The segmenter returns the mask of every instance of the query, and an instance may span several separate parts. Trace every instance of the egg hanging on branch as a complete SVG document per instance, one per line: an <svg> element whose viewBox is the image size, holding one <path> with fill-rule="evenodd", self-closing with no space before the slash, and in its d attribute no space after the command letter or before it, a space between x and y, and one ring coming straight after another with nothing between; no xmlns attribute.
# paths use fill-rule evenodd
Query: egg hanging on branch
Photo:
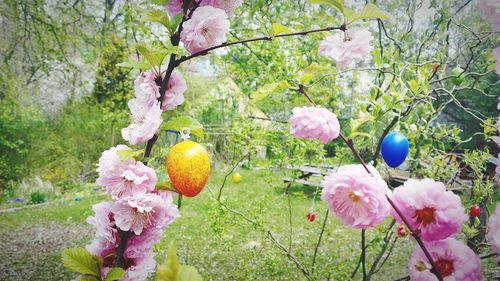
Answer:
<svg viewBox="0 0 500 281"><path fill-rule="evenodd" d="M200 193L206 184L210 173L210 162L208 153L204 147L194 141L188 140L184 140L172 147L167 157L166 164L167 173L175 189L181 194L188 197L193 197Z"/></svg>

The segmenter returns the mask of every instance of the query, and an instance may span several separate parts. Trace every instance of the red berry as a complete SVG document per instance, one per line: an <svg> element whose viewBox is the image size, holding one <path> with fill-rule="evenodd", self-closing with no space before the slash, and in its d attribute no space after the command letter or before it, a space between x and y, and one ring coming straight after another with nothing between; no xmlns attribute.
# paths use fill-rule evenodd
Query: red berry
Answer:
<svg viewBox="0 0 500 281"><path fill-rule="evenodd" d="M314 222L316 218L316 214L313 212L309 212L307 215L307 217L308 221L313 222Z"/></svg>
<svg viewBox="0 0 500 281"><path fill-rule="evenodd" d="M481 210L479 206L475 205L473 205L470 209L470 216L473 217L478 217L480 216Z"/></svg>
<svg viewBox="0 0 500 281"><path fill-rule="evenodd" d="M408 236L409 232L409 229L403 224L400 225L399 224L396 230L396 234L400 237L404 237Z"/></svg>

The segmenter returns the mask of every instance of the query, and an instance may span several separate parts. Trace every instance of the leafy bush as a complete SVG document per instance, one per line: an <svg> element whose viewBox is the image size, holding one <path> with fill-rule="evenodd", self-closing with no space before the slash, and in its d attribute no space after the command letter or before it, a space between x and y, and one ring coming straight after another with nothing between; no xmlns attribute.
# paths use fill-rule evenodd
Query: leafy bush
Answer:
<svg viewBox="0 0 500 281"><path fill-rule="evenodd" d="M35 204L39 204L45 202L47 197L45 193L39 191L35 191L30 194L31 199L31 203Z"/></svg>

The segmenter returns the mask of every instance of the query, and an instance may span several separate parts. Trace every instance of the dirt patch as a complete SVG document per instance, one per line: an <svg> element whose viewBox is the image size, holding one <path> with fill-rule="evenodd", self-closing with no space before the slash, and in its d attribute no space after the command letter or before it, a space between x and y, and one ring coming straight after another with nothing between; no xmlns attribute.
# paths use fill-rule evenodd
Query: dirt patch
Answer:
<svg viewBox="0 0 500 281"><path fill-rule="evenodd" d="M70 225L66 224L48 223L50 224L25 229L18 231L6 232L2 231L0 242L0 279L5 281L10 280L69 280L72 275L62 267L60 260L60 253L65 247L82 246L89 242L94 234L91 225Z"/></svg>

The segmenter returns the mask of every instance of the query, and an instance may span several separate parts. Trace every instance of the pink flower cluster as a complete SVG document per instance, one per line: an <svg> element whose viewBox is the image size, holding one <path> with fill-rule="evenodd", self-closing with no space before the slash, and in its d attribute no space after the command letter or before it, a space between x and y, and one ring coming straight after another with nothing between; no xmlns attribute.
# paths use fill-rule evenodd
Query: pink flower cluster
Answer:
<svg viewBox="0 0 500 281"><path fill-rule="evenodd" d="M292 110L292 115L290 119L290 133L298 138L313 139L318 139L325 144L338 137L340 133L340 125L336 115L325 108L317 107L297 107Z"/></svg>
<svg viewBox="0 0 500 281"><path fill-rule="evenodd" d="M447 191L443 183L428 179L419 180L409 179L401 186L395 189L391 197L397 207L408 221L410 225L414 230L418 230L422 239L426 241L431 241L445 239L453 235L459 231L462 225L468 218L461 204L460 198L451 191ZM393 208L391 209L392 216L401 224L402 220Z"/></svg>
<svg viewBox="0 0 500 281"><path fill-rule="evenodd" d="M460 197L447 190L444 184L430 179L417 180L409 179L401 186L395 189L390 197L418 236L423 240L435 263L438 271L444 280L469 281L480 280L480 259L471 249L462 242L451 237L459 231L462 225L468 218L461 204ZM419 281L438 280L436 276L431 272L431 265L421 248L417 247L414 251L409 262L408 267L411 279ZM392 216L401 224L402 220L395 210L391 209Z"/></svg>
<svg viewBox="0 0 500 281"><path fill-rule="evenodd" d="M334 35L327 37L319 44L318 55L329 57L335 60L337 63L338 68L342 69L344 68L353 61L363 59L369 54L373 47L370 43L374 38L368 30L360 29L350 29L342 33L338 33Z"/></svg>
<svg viewBox="0 0 500 281"><path fill-rule="evenodd" d="M191 18L183 23L183 29L180 35L185 48L191 54L197 53L211 47L224 43L226 40L226 34L229 30L230 24L228 16L224 10L207 5L196 9L193 13Z"/></svg>
<svg viewBox="0 0 500 281"><path fill-rule="evenodd" d="M227 15L232 16L234 13L235 8L241 5L243 1L241 0L201 0L200 6L210 6L221 9L225 11ZM182 12L183 0L170 0L166 6L168 14L172 17Z"/></svg>
<svg viewBox="0 0 500 281"><path fill-rule="evenodd" d="M429 242L426 243L426 247L429 251L436 265L438 271L444 280L467 281L476 281L481 280L481 270L479 257L467 246L464 243L453 238ZM437 277L429 270L432 268L427 258L421 248L417 247L411 256L408 268L411 280L418 281L438 281Z"/></svg>
<svg viewBox="0 0 500 281"><path fill-rule="evenodd" d="M130 143L134 145L146 142L153 137L160 127L162 122L161 111L168 110L172 110L176 107L184 102L184 98L183 94L187 88L186 84L180 73L176 71L173 72L169 80L165 94L161 106L158 100L160 97L159 87L155 80L157 76L155 71L151 71L142 72L134 81L135 98L130 100L128 104L131 111L133 121L128 127L122 129L122 137Z"/></svg>
<svg viewBox="0 0 500 281"><path fill-rule="evenodd" d="M109 270L116 265L118 248L121 243L125 232L127 237L126 247L123 254L126 275L122 280L146 280L148 276L155 268L152 246L160 241L162 233L166 228L179 214L177 208L173 203L173 198L171 192L157 191L154 188L157 180L155 171L132 158L120 159L121 152L130 149L124 145L119 145L104 152L99 160L98 169L99 177L97 181L112 197L115 201L99 203L93 206L95 216L87 218L87 222L96 228L96 236L92 243L86 247L88 251L104 259L102 276L106 275Z"/></svg>
<svg viewBox="0 0 500 281"><path fill-rule="evenodd" d="M390 192L386 183L381 177L377 170L372 166L368 166L371 173L370 175L362 165L348 165L340 167L337 171L327 176L324 181L324 187L322 191L321 199L327 203L329 209L345 224L355 228L360 228L364 229L373 227L382 222L389 215L390 206L386 198L386 194Z"/></svg>
<svg viewBox="0 0 500 281"><path fill-rule="evenodd" d="M488 240L491 244L493 251L497 253L497 261L500 262L500 204L496 206L496 210L494 214L490 217L488 223L489 231L487 235Z"/></svg>

